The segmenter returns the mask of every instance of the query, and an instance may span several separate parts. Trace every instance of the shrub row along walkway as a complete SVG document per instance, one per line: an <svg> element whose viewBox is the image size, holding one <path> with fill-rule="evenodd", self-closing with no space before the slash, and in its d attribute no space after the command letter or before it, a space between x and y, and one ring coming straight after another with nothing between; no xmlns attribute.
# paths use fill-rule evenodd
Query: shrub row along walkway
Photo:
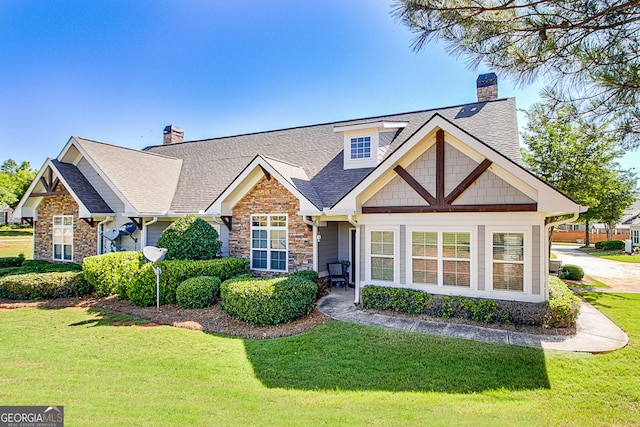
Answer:
<svg viewBox="0 0 640 427"><path fill-rule="evenodd" d="M576 325L576 333L572 335L557 335L535 334L463 324L458 324L375 314L370 314L360 310L353 304L354 296L353 292L344 292L337 290L323 297L317 304L318 309L323 313L335 319L340 320L407 331L418 332L481 341L536 347L541 347L545 349L598 353L616 350L626 346L628 339L627 335L615 324L593 306L583 301Z"/></svg>
<svg viewBox="0 0 640 427"><path fill-rule="evenodd" d="M610 286L611 289L596 288L591 290L601 292L623 292L640 293L640 263L625 263L617 261L600 258L583 252L578 249L580 245L552 245L552 251L563 264L573 264L582 267L586 274Z"/></svg>

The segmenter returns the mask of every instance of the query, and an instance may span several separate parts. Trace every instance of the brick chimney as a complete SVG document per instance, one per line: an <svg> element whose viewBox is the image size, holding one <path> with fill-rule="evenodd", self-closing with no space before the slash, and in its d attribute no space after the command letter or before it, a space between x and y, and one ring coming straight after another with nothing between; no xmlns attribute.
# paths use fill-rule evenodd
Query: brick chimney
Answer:
<svg viewBox="0 0 640 427"><path fill-rule="evenodd" d="M494 100L498 98L498 90L497 77L495 73L486 73L478 76L477 81L477 96L478 102L484 102Z"/></svg>
<svg viewBox="0 0 640 427"><path fill-rule="evenodd" d="M184 133L182 128L174 125L169 125L164 128L163 134L164 133L163 145L168 145L183 142L184 137Z"/></svg>

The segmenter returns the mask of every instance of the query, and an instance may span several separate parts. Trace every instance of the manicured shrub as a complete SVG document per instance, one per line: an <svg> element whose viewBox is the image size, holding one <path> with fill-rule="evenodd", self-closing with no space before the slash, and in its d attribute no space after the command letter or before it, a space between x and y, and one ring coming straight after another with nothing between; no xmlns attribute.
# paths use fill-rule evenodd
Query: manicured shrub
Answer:
<svg viewBox="0 0 640 427"><path fill-rule="evenodd" d="M15 257L0 257L0 269L2 268L19 267L21 266L25 259L24 255L20 254L19 256Z"/></svg>
<svg viewBox="0 0 640 427"><path fill-rule="evenodd" d="M177 304L184 308L203 308L211 306L219 297L221 283L219 278L210 276L198 276L186 280L178 286L176 293Z"/></svg>
<svg viewBox="0 0 640 427"><path fill-rule="evenodd" d="M302 270L300 271L294 272L290 274L289 275L289 276L300 277L313 282L316 283L318 282L318 273L312 270Z"/></svg>
<svg viewBox="0 0 640 427"><path fill-rule="evenodd" d="M141 252L133 251L126 251L124 252L115 252L94 256L88 257L83 260L82 269L84 274L84 278L93 286L95 295L101 297L117 294L119 299L125 299L127 295L127 288L135 279L139 273L143 256Z"/></svg>
<svg viewBox="0 0 640 427"><path fill-rule="evenodd" d="M0 277L12 275L32 273L59 272L63 272L72 271L76 272L81 271L82 267L81 265L73 263L52 263L42 260L25 260L20 267L14 267L0 268Z"/></svg>
<svg viewBox="0 0 640 427"><path fill-rule="evenodd" d="M580 302L557 277L550 277L554 285L550 289L550 301L542 303L534 303L443 295L433 295L422 291L402 288L394 288L369 285L362 289L362 308L384 310L390 310L412 314L421 314L448 319L453 317L473 320L487 323L498 322L551 327L566 327L573 326L579 310Z"/></svg>
<svg viewBox="0 0 640 427"><path fill-rule="evenodd" d="M309 313L313 307L318 289L317 284L298 275L292 275L273 278L258 278L244 277L227 280L221 284L221 307L228 313L237 317L246 322L258 325L276 324L289 322L297 319Z"/></svg>
<svg viewBox="0 0 640 427"><path fill-rule="evenodd" d="M596 249L607 250L623 250L625 246L625 242L621 240L612 240L610 241L603 241L597 242L595 243L595 247Z"/></svg>
<svg viewBox="0 0 640 427"><path fill-rule="evenodd" d="M580 266L569 264L565 264L567 265L563 265L562 272L562 278L570 280L581 280L584 276L584 270Z"/></svg>
<svg viewBox="0 0 640 427"><path fill-rule="evenodd" d="M543 320L543 326L556 328L559 327L569 327L575 325L580 309L581 302L579 298L572 293L571 291L558 277L549 276L549 291L550 295L548 303L548 309Z"/></svg>
<svg viewBox="0 0 640 427"><path fill-rule="evenodd" d="M250 272L248 260L240 258L219 258L221 259L195 261L189 260L177 260L163 261L156 264L163 270L160 276L160 290L161 304L176 304L176 290L179 284L190 278L200 276L211 276L218 277L221 281ZM148 306L156 304L156 280L150 263L144 263L140 269L135 279L127 288L127 295L131 302L139 306Z"/></svg>
<svg viewBox="0 0 640 427"><path fill-rule="evenodd" d="M189 214L174 222L164 230L156 245L167 249L166 260L202 260L211 259L219 257L222 245L217 232L212 226L202 219L193 214Z"/></svg>
<svg viewBox="0 0 640 427"><path fill-rule="evenodd" d="M32 273L8 276L0 278L0 297L12 299L51 299L85 295L91 293L92 289L90 284L85 281L81 272L53 272L51 273Z"/></svg>
<svg viewBox="0 0 640 427"><path fill-rule="evenodd" d="M434 296L425 292L411 289L376 286L367 286L362 289L362 307L369 309L390 310L412 314L418 314L424 312L434 304Z"/></svg>

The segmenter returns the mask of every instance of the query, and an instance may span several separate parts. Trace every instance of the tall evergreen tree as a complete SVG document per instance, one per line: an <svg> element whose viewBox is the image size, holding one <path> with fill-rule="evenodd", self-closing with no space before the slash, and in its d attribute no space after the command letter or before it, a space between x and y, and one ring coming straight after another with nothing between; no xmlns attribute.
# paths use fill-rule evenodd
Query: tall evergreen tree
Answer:
<svg viewBox="0 0 640 427"><path fill-rule="evenodd" d="M511 77L522 84L528 84L543 75L549 83L546 90L547 96L559 102L573 103L593 120L608 122L623 137L618 140L630 147L638 146L640 131L640 0L396 0L394 14L416 34L414 49L419 50L429 41L433 39L442 40L452 54L465 57L473 68L483 63L503 75Z"/></svg>

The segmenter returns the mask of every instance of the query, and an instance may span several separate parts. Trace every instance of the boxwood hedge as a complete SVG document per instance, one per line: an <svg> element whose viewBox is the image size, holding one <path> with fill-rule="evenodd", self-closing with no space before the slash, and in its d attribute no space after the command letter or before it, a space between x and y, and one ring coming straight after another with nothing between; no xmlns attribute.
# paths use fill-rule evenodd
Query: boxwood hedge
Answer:
<svg viewBox="0 0 640 427"><path fill-rule="evenodd" d="M184 308L203 308L211 306L219 298L221 281L218 277L208 276L199 276L187 279L178 286L176 293L177 304Z"/></svg>
<svg viewBox="0 0 640 427"><path fill-rule="evenodd" d="M551 327L568 327L574 325L580 308L580 301L566 286L559 278L552 276L550 280L550 298L548 302L538 303L533 303L452 296L434 295L414 289L383 287L370 285L362 288L362 308L385 310L390 310L412 314L424 314L432 316L447 318L453 317L470 319L487 323L499 322Z"/></svg>
<svg viewBox="0 0 640 427"><path fill-rule="evenodd" d="M189 260L177 260L163 261L156 264L163 270L160 276L160 292L161 304L176 304L176 289L183 281L192 277L203 276L212 276L217 277L222 281L249 272L249 265L248 260L239 258L219 258L221 259L195 261ZM149 306L156 303L156 280L150 263L146 263L141 266L135 280L127 287L127 295L133 304L141 306Z"/></svg>
<svg viewBox="0 0 640 427"><path fill-rule="evenodd" d="M82 267L85 279L93 286L95 295L100 297L117 294L119 299L125 299L127 295L127 289L139 273L143 257L142 252L132 251L114 252L85 258Z"/></svg>
<svg viewBox="0 0 640 427"><path fill-rule="evenodd" d="M0 278L0 297L11 299L51 299L85 295L91 293L92 289L90 284L85 281L81 272L52 272L48 273L32 273L16 275L12 275Z"/></svg>
<svg viewBox="0 0 640 427"><path fill-rule="evenodd" d="M221 284L221 306L226 312L252 324L261 325L285 323L293 321L309 313L313 308L318 290L317 284L301 275L293 275L274 278L261 278L243 277L227 280Z"/></svg>

